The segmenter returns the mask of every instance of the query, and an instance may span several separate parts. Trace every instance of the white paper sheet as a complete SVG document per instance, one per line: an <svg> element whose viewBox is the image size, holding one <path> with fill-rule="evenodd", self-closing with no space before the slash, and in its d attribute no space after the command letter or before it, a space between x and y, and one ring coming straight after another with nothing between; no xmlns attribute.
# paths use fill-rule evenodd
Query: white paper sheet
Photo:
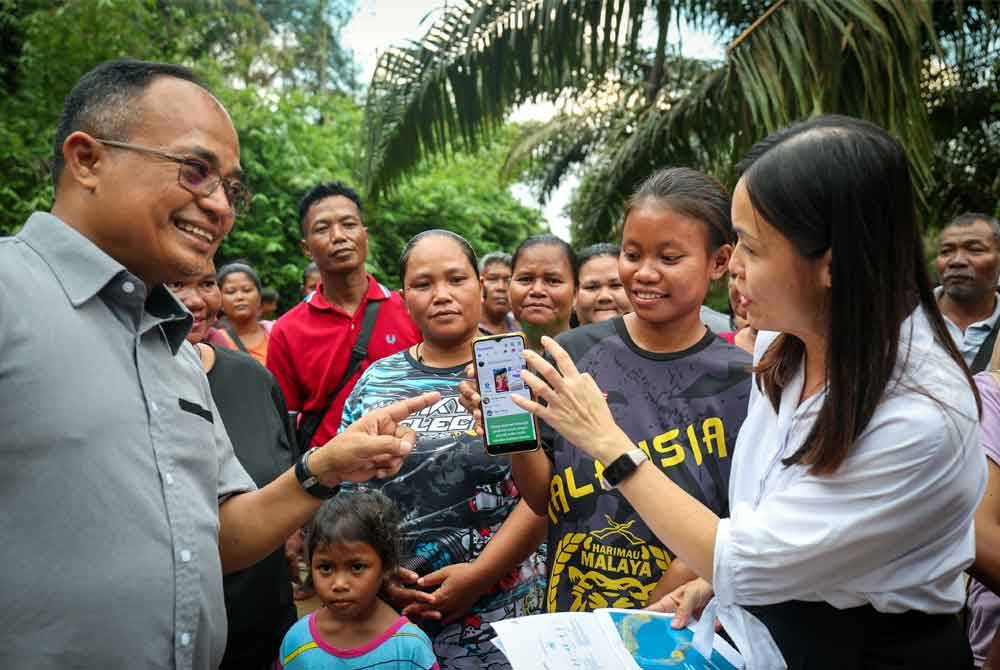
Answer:
<svg viewBox="0 0 1000 670"><path fill-rule="evenodd" d="M557 613L524 617L492 623L501 641L502 649L515 670L603 670L629 667L607 642L599 619L588 613Z"/></svg>

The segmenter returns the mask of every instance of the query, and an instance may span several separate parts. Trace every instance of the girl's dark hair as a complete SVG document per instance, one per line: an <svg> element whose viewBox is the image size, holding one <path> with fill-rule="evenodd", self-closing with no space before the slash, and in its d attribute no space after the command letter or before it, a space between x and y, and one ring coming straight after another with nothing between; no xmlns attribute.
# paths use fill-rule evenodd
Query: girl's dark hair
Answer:
<svg viewBox="0 0 1000 670"><path fill-rule="evenodd" d="M516 269L519 258L524 251L532 247L539 246L554 246L558 247L563 251L570 266L574 286L578 284L578 277L579 265L576 254L570 245L562 239L552 234L547 233L532 236L527 238L518 245L512 257L511 266L512 272Z"/></svg>
<svg viewBox="0 0 1000 670"><path fill-rule="evenodd" d="M584 248L577 254L578 272L588 262L593 259L603 257L611 257L616 259L619 257L621 250L619 246L611 243L597 243Z"/></svg>
<svg viewBox="0 0 1000 670"><path fill-rule="evenodd" d="M255 285L259 293L263 292L262 284L255 270L250 266L241 262L235 262L224 265L217 273L217 282L221 288L224 281L227 276L241 273L247 275Z"/></svg>
<svg viewBox="0 0 1000 670"><path fill-rule="evenodd" d="M827 394L810 434L797 452L783 461L786 465L809 464L811 473L819 475L835 473L869 423L890 382L897 362L901 324L918 305L922 306L939 343L962 370L980 403L971 375L948 332L936 304L925 263L922 232L918 224L909 165L903 147L885 131L872 123L848 117L829 115L792 125L776 132L755 145L739 167L755 213L779 231L803 258L819 260L831 249L831 282L826 366ZM777 408L782 391L804 359L804 343L794 336L782 334L771 344L757 367L758 385Z"/></svg>
<svg viewBox="0 0 1000 670"><path fill-rule="evenodd" d="M401 549L400 528L401 515L397 507L387 496L376 490L360 489L343 492L324 502L305 529L307 553L307 561L311 566L313 553L319 548L343 542L362 542L368 544L381 559L384 572L394 572L399 565Z"/></svg>
<svg viewBox="0 0 1000 670"><path fill-rule="evenodd" d="M731 200L728 192L717 179L693 169L684 167L674 167L657 171L642 182L626 203L625 218L631 210L647 201L653 201L660 206L701 222L705 225L708 231L710 251L714 251L726 244L735 244L736 239L731 220Z"/></svg>
<svg viewBox="0 0 1000 670"><path fill-rule="evenodd" d="M461 236L451 231L442 229L430 229L417 234L408 241L401 254L399 264L399 274L401 285L404 284L406 268L412 251L419 242L428 237L444 237L457 243L466 257L477 279L479 278L479 267L475 252L467 240Z"/></svg>

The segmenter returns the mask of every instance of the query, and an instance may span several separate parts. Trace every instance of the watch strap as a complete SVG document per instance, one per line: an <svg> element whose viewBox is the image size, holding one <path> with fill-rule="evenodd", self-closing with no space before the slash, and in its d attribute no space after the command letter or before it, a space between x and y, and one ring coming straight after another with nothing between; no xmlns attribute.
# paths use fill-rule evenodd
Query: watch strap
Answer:
<svg viewBox="0 0 1000 670"><path fill-rule="evenodd" d="M312 496L318 499L325 500L331 498L339 492L339 486L329 487L323 485L318 476L313 474L308 465L308 457L319 447L315 447L305 451L296 463L295 468L295 475L301 487Z"/></svg>
<svg viewBox="0 0 1000 670"><path fill-rule="evenodd" d="M604 490L609 491L616 487L635 471L641 463L648 460L646 453L639 447L632 449L618 457L603 470L600 479L601 486Z"/></svg>

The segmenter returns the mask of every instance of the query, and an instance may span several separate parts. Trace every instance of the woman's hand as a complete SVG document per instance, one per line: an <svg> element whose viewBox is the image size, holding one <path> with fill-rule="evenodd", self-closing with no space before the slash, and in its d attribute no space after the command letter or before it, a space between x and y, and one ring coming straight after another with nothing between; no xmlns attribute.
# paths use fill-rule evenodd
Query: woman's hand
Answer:
<svg viewBox="0 0 1000 670"><path fill-rule="evenodd" d="M442 615L435 608L435 595L407 586L419 583L419 574L404 568L398 568L395 574L389 578L385 585L384 592L387 600L398 611L407 616L413 615L419 617L438 620Z"/></svg>
<svg viewBox="0 0 1000 670"><path fill-rule="evenodd" d="M418 580L420 587L438 587L433 592L433 608L445 623L453 621L467 612L471 607L491 585L483 583L482 577L472 563L460 563L449 565L428 574ZM406 609L401 613L408 616L412 613L418 616L425 616L418 610L423 609L418 606Z"/></svg>
<svg viewBox="0 0 1000 670"><path fill-rule="evenodd" d="M555 362L558 369L536 353L526 350L522 354L532 370L522 371L522 378L538 399L545 401L546 406L513 393L510 398L515 404L540 418L569 441L606 465L635 446L616 424L604 396L589 373L580 373L567 352L550 337L542 337L542 345Z"/></svg>
<svg viewBox="0 0 1000 670"><path fill-rule="evenodd" d="M460 393L459 402L474 418L476 432L481 438L484 434L482 419L481 398L475 378L475 371L473 365L470 364L466 367L465 372L467 379L459 383L458 389Z"/></svg>
<svg viewBox="0 0 1000 670"><path fill-rule="evenodd" d="M705 607L714 595L713 587L705 580L700 577L679 587L656 602L646 607L645 610L660 612L674 612L672 627L678 629L687 626L692 617L699 618Z"/></svg>

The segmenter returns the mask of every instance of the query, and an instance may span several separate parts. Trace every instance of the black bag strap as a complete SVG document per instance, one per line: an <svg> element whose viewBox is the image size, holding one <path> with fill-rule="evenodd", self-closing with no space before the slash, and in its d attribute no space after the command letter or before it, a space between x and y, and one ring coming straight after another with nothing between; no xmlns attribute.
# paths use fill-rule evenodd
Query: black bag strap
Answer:
<svg viewBox="0 0 1000 670"><path fill-rule="evenodd" d="M369 300L366 306L362 324L359 331L358 337L352 349L347 367L344 374L328 397L319 411L306 414L300 427L300 434L303 443L299 445L302 451L308 450L310 441L340 392L352 377L362 362L367 357L368 346L377 319L377 315L382 301Z"/></svg>
<svg viewBox="0 0 1000 670"><path fill-rule="evenodd" d="M233 328L228 324L224 329L230 338L241 352L250 355L247 349Z"/></svg>
<svg viewBox="0 0 1000 670"><path fill-rule="evenodd" d="M1000 319L999 317L978 351L970 367L973 374L980 372L987 369L991 360L992 354L998 335L998 329L1000 329Z"/></svg>

